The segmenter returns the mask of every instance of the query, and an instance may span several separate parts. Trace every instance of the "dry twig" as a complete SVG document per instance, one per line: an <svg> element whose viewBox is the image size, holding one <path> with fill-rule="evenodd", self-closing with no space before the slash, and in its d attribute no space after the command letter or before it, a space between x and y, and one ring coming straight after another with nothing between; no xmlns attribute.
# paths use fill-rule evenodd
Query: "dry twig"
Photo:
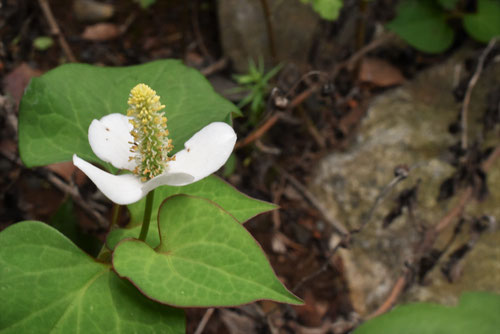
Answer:
<svg viewBox="0 0 500 334"><path fill-rule="evenodd" d="M468 118L468 109L470 102L472 91L478 80L480 76L483 69L486 58L497 42L497 38L492 38L485 49L484 49L479 58L477 66L475 71L468 84L467 88L462 105L461 112L461 125L462 129L461 144L462 149L466 150L468 145L467 146Z"/></svg>
<svg viewBox="0 0 500 334"><path fill-rule="evenodd" d="M65 194L69 194L76 205L78 206L86 213L95 220L99 228L107 228L109 224L108 220L104 216L98 212L85 200L81 196L76 186L68 184L62 180L57 176L47 169L41 168L37 170L32 170L40 177L44 178L51 184L56 188ZM13 164L21 168L26 168L20 160L19 157L15 156L4 151L1 151L0 155L2 155L9 161Z"/></svg>
<svg viewBox="0 0 500 334"><path fill-rule="evenodd" d="M391 308L405 287L408 275L408 272L406 272L400 276L394 285L388 297L380 307L374 312L367 317L367 319L370 319L380 315L384 313Z"/></svg>
<svg viewBox="0 0 500 334"><path fill-rule="evenodd" d="M393 188L403 180L407 178L411 169L404 166L397 166L395 169L395 177L384 187L376 198L371 208L367 217L363 221L358 228L342 236L336 243L327 256L325 261L319 269L304 277L299 282L292 290L292 292L296 292L308 281L318 276L322 273L327 270L330 260L339 248L349 242L353 234L361 232L371 219L376 209L382 202L382 201Z"/></svg>
<svg viewBox="0 0 500 334"><path fill-rule="evenodd" d="M210 308L208 309L207 309L200 322L194 333L195 334L201 334L212 315L215 309L214 308Z"/></svg>
<svg viewBox="0 0 500 334"><path fill-rule="evenodd" d="M194 2L193 7L192 24L193 30L199 49L202 53L205 58L211 60L213 60L213 58L208 50L208 49L205 44L204 41L199 24L199 11L200 1L198 0Z"/></svg>
<svg viewBox="0 0 500 334"><path fill-rule="evenodd" d="M275 65L277 61L277 56L275 40L274 35L273 24L272 26L271 15L269 5L267 0L260 0L262 8L264 12L264 17L266 25L268 41L269 50L271 54L273 63L273 65Z"/></svg>
<svg viewBox="0 0 500 334"><path fill-rule="evenodd" d="M319 269L302 278L294 287L291 292L297 293L304 284L309 281L317 277L321 274L326 271L329 265L330 261L330 260L339 248L343 245L343 241L346 237L339 239L335 245L329 253L326 259L323 263Z"/></svg>
<svg viewBox="0 0 500 334"><path fill-rule="evenodd" d="M279 166L275 166L279 171L299 192L316 208L327 222L334 227L337 232L343 236L349 235L349 232L345 226L331 217L328 211L316 198L311 192L294 177Z"/></svg>
<svg viewBox="0 0 500 334"><path fill-rule="evenodd" d="M424 238L421 244L416 247L415 257L410 265L417 263L432 247L439 234L461 215L473 197L473 187L468 187L461 194L457 204L425 234ZM402 275L398 278L389 295L377 310L367 317L368 319L382 314L388 311L394 304L403 291L409 281L410 276L408 271L406 269ZM495 149L489 156L487 160L483 162L482 169L486 172L492 167L494 163L500 156L500 144Z"/></svg>
<svg viewBox="0 0 500 334"><path fill-rule="evenodd" d="M70 62L78 62L74 55L69 46L56 21L53 15L47 0L38 0L39 4L48 23L50 27L52 35L57 36L58 39L63 51Z"/></svg>
<svg viewBox="0 0 500 334"><path fill-rule="evenodd" d="M289 112L316 92L326 83L336 77L340 70L346 68L350 69L352 67L367 53L380 46L386 43L394 38L394 34L390 33L387 33L374 40L358 51L345 61L335 65L328 75L319 75L322 77L318 82L294 97L289 104L285 112ZM241 148L251 143L265 134L268 130L272 128L280 118L279 114L275 113L245 138L237 142L235 148ZM310 75L306 73L293 87L297 87L300 82ZM324 72L311 72L314 74L322 73Z"/></svg>
<svg viewBox="0 0 500 334"><path fill-rule="evenodd" d="M375 200L366 218L362 222L359 228L351 232L353 233L359 233L368 223L371 219L376 209L380 204L385 197L395 186L408 177L410 170L407 166L401 165L403 166L397 166L394 170L395 177L386 185L378 195Z"/></svg>
<svg viewBox="0 0 500 334"><path fill-rule="evenodd" d="M217 72L223 69L227 66L228 62L227 58L221 58L221 59L215 62L200 70L201 74L208 77L209 76L216 72Z"/></svg>
<svg viewBox="0 0 500 334"><path fill-rule="evenodd" d="M85 200L81 196L76 186L68 184L48 170L44 169L45 172L43 173L48 182L62 192L70 195L75 204L85 211L86 213L94 219L99 228L108 228L109 224L108 220L104 216L98 212Z"/></svg>

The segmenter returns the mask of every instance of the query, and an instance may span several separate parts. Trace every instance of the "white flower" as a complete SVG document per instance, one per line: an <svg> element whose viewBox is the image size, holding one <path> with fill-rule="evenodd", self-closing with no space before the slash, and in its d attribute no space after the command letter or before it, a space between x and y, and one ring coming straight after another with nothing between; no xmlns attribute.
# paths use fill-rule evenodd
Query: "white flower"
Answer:
<svg viewBox="0 0 500 334"><path fill-rule="evenodd" d="M142 180L140 176L132 174L113 175L91 164L73 154L73 163L89 177L105 196L115 203L123 205L134 203L146 196L148 192L161 185L182 186L201 180L216 171L225 164L233 149L236 141L236 135L231 126L222 122L215 122L206 126L196 133L184 144L185 148L175 154L175 159L168 161L165 169L161 174L146 181ZM120 114L110 114L98 120L93 120L89 128L88 135L90 145L95 154L102 160L110 163L117 168L133 171L138 165L138 159L131 159L131 150L134 142L134 138L131 133L133 126L129 121L133 118Z"/></svg>

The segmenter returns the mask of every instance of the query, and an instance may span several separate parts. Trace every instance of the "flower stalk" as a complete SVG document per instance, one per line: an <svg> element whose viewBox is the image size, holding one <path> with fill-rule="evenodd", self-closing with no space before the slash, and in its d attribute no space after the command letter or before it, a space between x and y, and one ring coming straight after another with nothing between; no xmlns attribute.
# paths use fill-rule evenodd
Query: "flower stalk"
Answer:
<svg viewBox="0 0 500 334"><path fill-rule="evenodd" d="M152 211L153 204L154 200L154 190L150 192L149 192L147 196L146 197L146 201L142 225L139 237L139 240L144 241L145 241L148 233L150 222Z"/></svg>

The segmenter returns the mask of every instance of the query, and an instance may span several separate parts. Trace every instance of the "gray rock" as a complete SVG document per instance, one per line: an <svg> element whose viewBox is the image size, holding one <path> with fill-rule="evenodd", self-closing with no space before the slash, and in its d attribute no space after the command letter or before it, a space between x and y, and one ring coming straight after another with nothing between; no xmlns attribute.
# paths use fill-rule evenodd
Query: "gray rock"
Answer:
<svg viewBox="0 0 500 334"><path fill-rule="evenodd" d="M448 131L449 124L456 119L460 105L455 102L452 95L457 70L463 67L464 51L446 63L425 71L410 83L379 96L372 104L359 130L359 136L348 152L328 155L318 166L315 179L310 186L311 190L329 210L334 218L350 228L357 227L369 211L381 189L392 180L394 168L401 163L413 167L409 178L399 184L378 208L366 228L354 237L352 247L339 253L343 260L354 307L361 314L366 314L374 310L386 298L403 267L405 261L411 259L414 245L419 239L419 225L433 225L456 204L456 198L446 202L436 202L441 182L455 171L446 161L447 148L457 140ZM416 286L405 296L406 300L432 300L442 302L454 302L463 290L487 290L500 292L500 231L493 231L483 235L471 253L465 258L463 274L454 284L448 283L437 268L429 275L428 286ZM500 63L491 65L483 74L473 93L469 111L470 138L476 138L480 132L477 121L483 112L485 104L485 95L494 84L500 84ZM498 160L488 175L488 182L491 194L484 202L470 204L466 216L488 214L500 219L500 164ZM418 201L412 224L406 212L387 228L382 227L383 218L394 206L394 198L401 190L415 185L419 179ZM499 143L498 133L486 139L485 143ZM448 239L443 236L436 244L441 245Z"/></svg>
<svg viewBox="0 0 500 334"><path fill-rule="evenodd" d="M247 72L249 59L257 61L261 56L268 69L272 63L268 40L264 11L260 0L219 0L218 5L219 27L224 54L229 57L236 71L242 73ZM309 6L303 4L298 0L268 0L271 14L271 21L273 26L278 62L282 61L302 63L306 60L312 44L315 31L320 18Z"/></svg>

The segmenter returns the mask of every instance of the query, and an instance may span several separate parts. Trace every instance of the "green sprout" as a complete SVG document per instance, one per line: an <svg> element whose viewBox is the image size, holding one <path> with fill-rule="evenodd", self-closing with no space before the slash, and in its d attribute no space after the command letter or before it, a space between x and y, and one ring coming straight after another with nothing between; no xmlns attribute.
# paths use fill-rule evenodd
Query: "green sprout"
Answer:
<svg viewBox="0 0 500 334"><path fill-rule="evenodd" d="M48 49L52 46L54 42L52 38L48 36L40 36L36 38L35 38L33 42L35 49L42 51L44 51Z"/></svg>
<svg viewBox="0 0 500 334"><path fill-rule="evenodd" d="M280 64L271 69L269 72L265 73L264 64L260 57L257 65L253 60L249 60L249 69L247 74L239 75L234 75L234 78L240 87L235 88L232 92L240 92L244 91L249 93L239 102L238 106L240 109L250 104L249 111L250 109L248 124L255 126L258 122L262 113L265 109L266 103L265 101L270 89L269 84L269 80L275 76L282 68L282 64Z"/></svg>

